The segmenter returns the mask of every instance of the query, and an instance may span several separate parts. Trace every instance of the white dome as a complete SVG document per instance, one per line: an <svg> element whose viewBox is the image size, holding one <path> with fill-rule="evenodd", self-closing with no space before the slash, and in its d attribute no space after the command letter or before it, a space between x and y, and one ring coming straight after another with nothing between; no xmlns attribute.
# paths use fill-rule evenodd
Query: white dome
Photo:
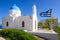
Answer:
<svg viewBox="0 0 60 40"><path fill-rule="evenodd" d="M16 16L21 16L21 11L18 6L14 5L10 8L10 14Z"/></svg>

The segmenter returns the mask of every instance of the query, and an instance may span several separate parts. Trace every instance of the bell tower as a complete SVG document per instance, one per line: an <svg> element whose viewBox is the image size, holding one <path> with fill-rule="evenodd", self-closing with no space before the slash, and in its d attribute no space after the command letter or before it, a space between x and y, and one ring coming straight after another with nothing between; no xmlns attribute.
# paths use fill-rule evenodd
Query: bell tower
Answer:
<svg viewBox="0 0 60 40"><path fill-rule="evenodd" d="M36 15L36 5L33 5L32 10L32 15Z"/></svg>
<svg viewBox="0 0 60 40"><path fill-rule="evenodd" d="M37 31L38 24L37 17L37 12L36 5L33 5L32 9L32 13L33 23L33 31Z"/></svg>

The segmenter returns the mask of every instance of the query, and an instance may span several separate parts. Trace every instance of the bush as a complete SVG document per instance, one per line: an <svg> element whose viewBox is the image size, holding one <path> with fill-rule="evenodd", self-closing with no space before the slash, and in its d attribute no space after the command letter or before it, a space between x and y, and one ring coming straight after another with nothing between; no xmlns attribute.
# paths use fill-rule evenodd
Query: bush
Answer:
<svg viewBox="0 0 60 40"><path fill-rule="evenodd" d="M60 28L58 27L54 27L53 30L58 33L58 36L60 40Z"/></svg>
<svg viewBox="0 0 60 40"><path fill-rule="evenodd" d="M53 27L53 30L58 33L60 33L60 28L58 27Z"/></svg>
<svg viewBox="0 0 60 40"><path fill-rule="evenodd" d="M7 28L0 30L0 35L5 38L7 39L5 40L36 40L36 38L30 34L22 30L20 30L13 28Z"/></svg>

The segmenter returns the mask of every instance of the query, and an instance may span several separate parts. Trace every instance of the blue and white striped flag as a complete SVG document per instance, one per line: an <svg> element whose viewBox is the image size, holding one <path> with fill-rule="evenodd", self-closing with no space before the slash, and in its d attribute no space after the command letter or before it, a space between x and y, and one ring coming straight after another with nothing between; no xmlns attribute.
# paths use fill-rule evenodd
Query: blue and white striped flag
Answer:
<svg viewBox="0 0 60 40"><path fill-rule="evenodd" d="M49 10L45 12L41 12L40 15L40 16L45 17L51 17L52 9L49 9Z"/></svg>

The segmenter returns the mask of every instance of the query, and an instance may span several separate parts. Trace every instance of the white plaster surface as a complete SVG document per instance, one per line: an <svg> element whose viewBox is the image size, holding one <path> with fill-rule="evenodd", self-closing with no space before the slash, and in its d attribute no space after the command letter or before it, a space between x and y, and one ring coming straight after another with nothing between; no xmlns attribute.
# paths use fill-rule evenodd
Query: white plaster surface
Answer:
<svg viewBox="0 0 60 40"><path fill-rule="evenodd" d="M2 24L3 28L14 28L21 29L29 31L37 31L38 22L37 18L37 14L36 7L37 6L33 5L32 10L32 15L30 16L22 16L21 14L21 10L11 9L9 10L9 14L8 14L2 18ZM22 27L22 21L24 21L25 27ZM6 26L6 22L8 22L8 26ZM19 8L18 7L18 9L19 9ZM35 23L35 21L36 21L36 22ZM36 26L35 27L35 25L36 25Z"/></svg>

